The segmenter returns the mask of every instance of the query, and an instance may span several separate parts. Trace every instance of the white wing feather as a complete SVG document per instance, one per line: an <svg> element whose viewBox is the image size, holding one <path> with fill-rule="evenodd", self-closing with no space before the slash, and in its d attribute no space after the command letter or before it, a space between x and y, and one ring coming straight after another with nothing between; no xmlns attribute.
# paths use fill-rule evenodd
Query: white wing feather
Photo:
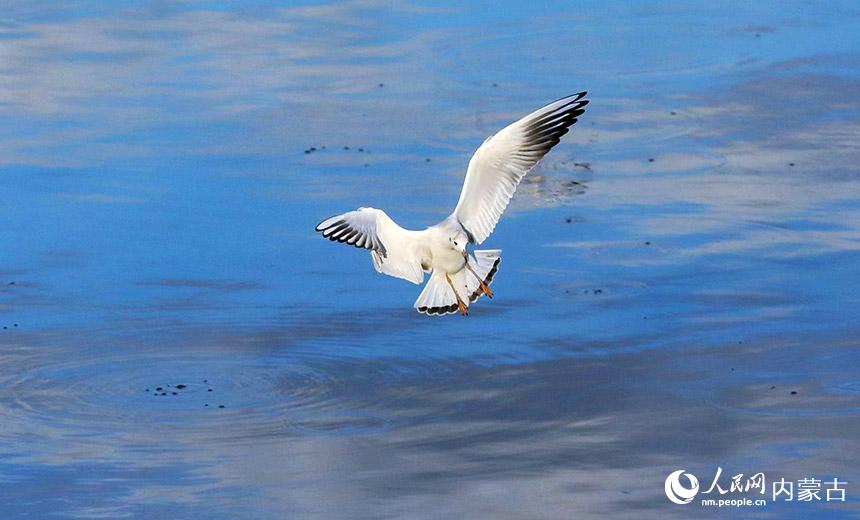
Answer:
<svg viewBox="0 0 860 520"><path fill-rule="evenodd" d="M507 206L521 180L560 139L578 119L588 101L583 99L587 92L582 92L558 100L526 116L487 139L477 150L470 161L458 203L452 215L469 234L472 242L480 244L490 235Z"/></svg>
<svg viewBox="0 0 860 520"><path fill-rule="evenodd" d="M334 241L370 250L376 271L419 284L423 282L424 274L422 267L422 249L414 231L405 230L395 223L384 211L373 208L365 207L326 219L316 227L316 231L321 232L324 237Z"/></svg>

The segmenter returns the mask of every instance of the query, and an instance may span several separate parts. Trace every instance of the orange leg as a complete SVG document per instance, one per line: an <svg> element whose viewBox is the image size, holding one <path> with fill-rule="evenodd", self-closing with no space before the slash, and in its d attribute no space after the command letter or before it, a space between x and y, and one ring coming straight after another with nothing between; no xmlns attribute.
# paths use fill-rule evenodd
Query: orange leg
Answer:
<svg viewBox="0 0 860 520"><path fill-rule="evenodd" d="M493 298L493 293L490 289L480 277L472 268L468 262L464 266L478 279L482 292L490 298Z"/></svg>
<svg viewBox="0 0 860 520"><path fill-rule="evenodd" d="M468 316L468 308L458 294L454 285L448 273L445 274L446 279L451 288L454 293L460 313L464 316Z"/></svg>

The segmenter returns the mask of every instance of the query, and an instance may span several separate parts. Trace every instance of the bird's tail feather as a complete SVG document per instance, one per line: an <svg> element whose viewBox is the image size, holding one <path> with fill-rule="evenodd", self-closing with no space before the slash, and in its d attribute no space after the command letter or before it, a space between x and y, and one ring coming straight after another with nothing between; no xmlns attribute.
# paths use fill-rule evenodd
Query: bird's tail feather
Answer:
<svg viewBox="0 0 860 520"><path fill-rule="evenodd" d="M429 315L443 315L458 312L457 299L443 272L434 271L430 277L414 305L419 312ZM482 250L474 252L474 257L470 258L470 265L485 284L490 285L497 271L500 260L501 250ZM466 306L478 299L483 293L480 288L479 278L464 268L455 274L449 275L452 283Z"/></svg>
<svg viewBox="0 0 860 520"><path fill-rule="evenodd" d="M498 249L492 250L477 250L473 252L474 258L469 261L472 268L478 276L469 272L465 273L469 291L468 294L470 303L475 301L484 294L480 287L478 277L488 286L491 284L498 268L502 251Z"/></svg>
<svg viewBox="0 0 860 520"><path fill-rule="evenodd" d="M455 296L451 287L448 283L445 277L445 273L440 271L433 271L425 286L414 305L417 311L429 315L443 315L457 312L458 308ZM458 279L461 272L451 276L452 282L458 288L463 287L457 293L462 293L461 298L465 300L466 288L463 283L458 283Z"/></svg>

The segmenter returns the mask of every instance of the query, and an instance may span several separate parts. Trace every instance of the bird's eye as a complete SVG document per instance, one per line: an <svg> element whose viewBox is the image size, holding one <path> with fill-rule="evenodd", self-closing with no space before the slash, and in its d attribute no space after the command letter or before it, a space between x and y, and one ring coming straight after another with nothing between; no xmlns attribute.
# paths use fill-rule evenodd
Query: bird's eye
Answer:
<svg viewBox="0 0 860 520"><path fill-rule="evenodd" d="M456 247L458 245L457 241L455 241L453 242Z"/></svg>

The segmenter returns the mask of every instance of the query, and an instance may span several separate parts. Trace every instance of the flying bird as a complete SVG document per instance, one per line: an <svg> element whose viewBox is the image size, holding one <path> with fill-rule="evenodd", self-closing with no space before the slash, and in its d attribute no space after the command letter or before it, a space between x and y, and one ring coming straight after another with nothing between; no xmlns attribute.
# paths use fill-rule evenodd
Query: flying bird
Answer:
<svg viewBox="0 0 860 520"><path fill-rule="evenodd" d="M482 244L492 232L522 179L560 140L584 112L586 91L557 100L529 114L486 139L473 155L469 163L460 197L454 211L440 223L420 231L407 230L399 226L383 210L365 207L323 220L315 229L325 238L369 250L376 271L421 285L425 273L431 273L428 281L414 305L416 311L429 315L442 315L459 312L468 316L468 306L483 295L494 296L489 287L497 273L501 254L501 249L467 251L467 244Z"/></svg>

